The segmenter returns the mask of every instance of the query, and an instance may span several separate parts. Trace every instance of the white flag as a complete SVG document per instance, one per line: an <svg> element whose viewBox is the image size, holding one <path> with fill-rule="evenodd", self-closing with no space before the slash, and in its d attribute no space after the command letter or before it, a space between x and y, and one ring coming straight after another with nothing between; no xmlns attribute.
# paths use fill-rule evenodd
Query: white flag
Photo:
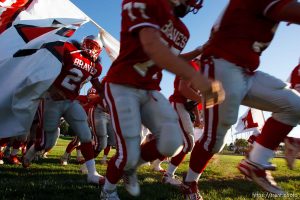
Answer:
<svg viewBox="0 0 300 200"><path fill-rule="evenodd" d="M62 51L64 42L73 34L78 27L90 19L68 0L2 0L0 6L0 83L1 87L0 104L0 138L20 135L28 132L38 105L39 100L43 94L51 85L61 70Z"/></svg>
<svg viewBox="0 0 300 200"><path fill-rule="evenodd" d="M117 57L119 54L120 46L120 42L117 40L115 38L102 28L100 30L99 36L100 34L100 39L101 39L104 45L105 50L109 57L110 57L111 61L114 61Z"/></svg>
<svg viewBox="0 0 300 200"><path fill-rule="evenodd" d="M239 119L235 129L236 129L237 133L235 134L239 134L245 132L253 132L253 134L257 134L260 133L265 122L263 112L260 110L252 108L249 108Z"/></svg>

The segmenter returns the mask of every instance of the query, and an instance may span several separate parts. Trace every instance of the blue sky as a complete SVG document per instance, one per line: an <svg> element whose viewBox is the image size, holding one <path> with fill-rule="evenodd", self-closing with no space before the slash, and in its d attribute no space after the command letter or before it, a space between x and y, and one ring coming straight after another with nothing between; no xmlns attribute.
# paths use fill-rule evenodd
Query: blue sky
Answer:
<svg viewBox="0 0 300 200"><path fill-rule="evenodd" d="M300 55L300 26L296 25L287 26L286 23L281 23L279 28L272 43L266 51L261 55L261 64L259 70L266 72L282 80L287 80L292 70L298 63ZM206 42L209 36L210 31L213 24L229 1L230 0L204 0L204 7L195 15L191 13L183 19L190 31L191 37L184 51L185 52L193 49ZM121 0L71 0L74 4L95 21L119 41L120 24L121 20ZM166 73L161 84L162 92L167 98L173 91L173 82L174 76L167 72ZM93 24L89 23L83 26L75 33L74 38L81 40L85 35L92 34L97 34L97 29ZM102 52L102 64L104 68L102 75L105 75L111 63L106 54ZM245 107L241 107L240 114L245 113ZM300 137L300 127L298 131L298 137ZM82 89L86 92L86 87ZM265 116L270 116L267 112Z"/></svg>

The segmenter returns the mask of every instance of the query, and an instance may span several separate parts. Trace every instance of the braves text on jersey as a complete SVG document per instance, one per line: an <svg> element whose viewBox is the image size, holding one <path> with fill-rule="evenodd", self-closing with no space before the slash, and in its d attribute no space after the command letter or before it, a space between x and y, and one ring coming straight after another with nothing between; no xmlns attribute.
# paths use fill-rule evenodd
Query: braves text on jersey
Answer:
<svg viewBox="0 0 300 200"><path fill-rule="evenodd" d="M61 72L54 82L55 88L63 93L66 97L68 99L74 100L79 94L81 87L87 82L93 79L98 78L101 73L103 67L97 62L93 62L89 57L84 54L79 50L71 43L66 42L64 48L64 53L63 64Z"/></svg>

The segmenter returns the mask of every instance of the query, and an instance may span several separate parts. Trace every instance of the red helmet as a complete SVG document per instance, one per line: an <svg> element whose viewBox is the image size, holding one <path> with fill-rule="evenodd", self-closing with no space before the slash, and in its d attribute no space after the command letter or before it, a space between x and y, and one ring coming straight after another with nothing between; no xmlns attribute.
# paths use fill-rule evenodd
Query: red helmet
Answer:
<svg viewBox="0 0 300 200"><path fill-rule="evenodd" d="M84 38L82 42L82 50L86 52L92 59L96 60L100 54L102 50L103 46L103 45L99 37L93 35L89 35Z"/></svg>

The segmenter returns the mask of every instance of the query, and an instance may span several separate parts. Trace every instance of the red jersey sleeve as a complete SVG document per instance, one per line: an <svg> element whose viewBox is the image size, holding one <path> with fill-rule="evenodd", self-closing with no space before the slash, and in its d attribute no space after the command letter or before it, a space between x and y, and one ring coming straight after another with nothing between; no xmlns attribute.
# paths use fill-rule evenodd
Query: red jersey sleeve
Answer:
<svg viewBox="0 0 300 200"><path fill-rule="evenodd" d="M296 88L294 87L298 84L300 84L300 65L299 65L295 67L291 74L291 78L290 82L291 84L291 88Z"/></svg>

